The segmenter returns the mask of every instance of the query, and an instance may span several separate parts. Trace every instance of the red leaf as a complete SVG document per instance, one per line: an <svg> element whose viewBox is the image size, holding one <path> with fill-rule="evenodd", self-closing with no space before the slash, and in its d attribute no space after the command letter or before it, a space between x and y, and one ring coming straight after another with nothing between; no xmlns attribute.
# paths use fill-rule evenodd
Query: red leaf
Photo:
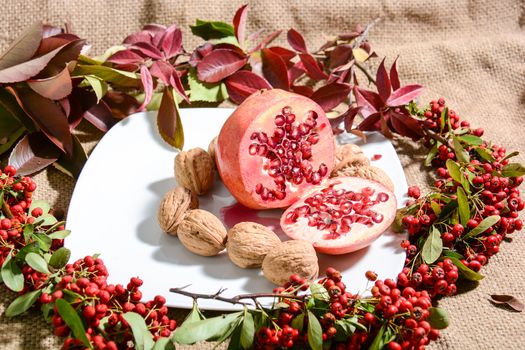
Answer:
<svg viewBox="0 0 525 350"><path fill-rule="evenodd" d="M390 71L390 79L393 91L395 91L399 89L400 87L400 83L398 74L397 69L397 59L400 57L398 56L392 65Z"/></svg>
<svg viewBox="0 0 525 350"><path fill-rule="evenodd" d="M235 45L228 43L220 43L213 46L213 50L222 49L227 49L235 52L242 56L245 56L245 54L243 50L239 47L236 45Z"/></svg>
<svg viewBox="0 0 525 350"><path fill-rule="evenodd" d="M134 52L149 58L151 58L159 60L163 58L161 51L156 47L146 42L139 42L129 47Z"/></svg>
<svg viewBox="0 0 525 350"><path fill-rule="evenodd" d="M339 67L346 64L351 60L353 56L352 51L352 46L350 45L337 45L329 54L329 59L330 57L329 66L331 68Z"/></svg>
<svg viewBox="0 0 525 350"><path fill-rule="evenodd" d="M129 49L125 49L117 52L108 58L106 61L112 63L120 65L132 64L136 64L143 61L143 57Z"/></svg>
<svg viewBox="0 0 525 350"><path fill-rule="evenodd" d="M391 106L389 107L401 106L405 105L416 98L421 94L423 90L423 86L415 84L413 85L407 85L393 92L386 102L386 105Z"/></svg>
<svg viewBox="0 0 525 350"><path fill-rule="evenodd" d="M176 148L182 149L184 144L184 137L179 111L170 88L166 88L164 91L158 113L157 120L157 126L160 134L164 141Z"/></svg>
<svg viewBox="0 0 525 350"><path fill-rule="evenodd" d="M11 153L8 162L17 169L17 174L24 176L32 174L43 169L56 161L61 154L61 151L42 133L37 132L26 135L16 144Z"/></svg>
<svg viewBox="0 0 525 350"><path fill-rule="evenodd" d="M373 131L380 130L380 121L381 117L380 113L374 113L372 114L371 114L367 117L359 124L358 129L364 131Z"/></svg>
<svg viewBox="0 0 525 350"><path fill-rule="evenodd" d="M307 49L305 41L302 35L294 29L292 28L288 30L287 37L288 42L293 49L299 52L303 53L307 53Z"/></svg>
<svg viewBox="0 0 525 350"><path fill-rule="evenodd" d="M64 98L70 94L72 90L72 83L68 68L66 67L58 74L52 77L43 79L29 80L28 83L29 87L42 96L48 98L52 100L59 100Z"/></svg>
<svg viewBox="0 0 525 350"><path fill-rule="evenodd" d="M245 70L241 70L226 78L225 83L230 99L237 104L241 103L248 97L253 93L262 89L272 89L272 86L262 77L250 71Z"/></svg>
<svg viewBox="0 0 525 350"><path fill-rule="evenodd" d="M151 44L152 40L152 35L150 32L146 31L142 31L135 33L128 36L124 39L123 43L126 44L131 45L139 43L146 43Z"/></svg>
<svg viewBox="0 0 525 350"><path fill-rule="evenodd" d="M181 51L182 45L182 33L180 29L175 25L171 25L173 26L168 27L163 37L159 44L165 54L167 59L169 59L173 57Z"/></svg>
<svg viewBox="0 0 525 350"><path fill-rule="evenodd" d="M73 134L73 151L72 155L64 154L61 155L57 162L52 165L66 174L75 178L78 178L83 167L87 160L87 156L80 142L77 137Z"/></svg>
<svg viewBox="0 0 525 350"><path fill-rule="evenodd" d="M299 55L308 75L310 77L315 80L323 80L328 78L327 74L323 72L319 65L313 56L307 53L304 53Z"/></svg>
<svg viewBox="0 0 525 350"><path fill-rule="evenodd" d="M21 64L31 59L37 50L41 41L43 28L41 22L37 22L30 27L19 36L0 57L0 70Z"/></svg>
<svg viewBox="0 0 525 350"><path fill-rule="evenodd" d="M381 108L383 104L380 97L377 93L359 88L356 86L354 89L354 94L358 106L361 107L360 114L365 118L374 113L377 113Z"/></svg>
<svg viewBox="0 0 525 350"><path fill-rule="evenodd" d="M405 114L395 112L392 110L390 110L390 120L395 131L403 136L409 137L415 140L421 138L422 134L421 124L417 120L410 116Z"/></svg>
<svg viewBox="0 0 525 350"><path fill-rule="evenodd" d="M357 31L353 32L338 35L338 38L341 40L347 41L352 40L359 36L361 33Z"/></svg>
<svg viewBox="0 0 525 350"><path fill-rule="evenodd" d="M189 62L189 63L192 67L196 67L198 64L202 59L204 57L210 53L211 53L213 49L213 45L211 43L207 42L206 42L195 49L190 57Z"/></svg>
<svg viewBox="0 0 525 350"><path fill-rule="evenodd" d="M53 26L48 24L44 24L42 27L42 38L46 38L61 34L63 33L63 30L61 28Z"/></svg>
<svg viewBox="0 0 525 350"><path fill-rule="evenodd" d="M42 71L38 74L37 78L43 78L53 76L61 72L67 64L68 64L72 61L77 61L81 51L85 44L85 40L78 39L69 42L68 44L64 45L62 49L50 60Z"/></svg>
<svg viewBox="0 0 525 350"><path fill-rule="evenodd" d="M103 101L106 102L115 118L123 119L129 115L135 113L140 105L137 100L133 97L120 91L109 90L103 97Z"/></svg>
<svg viewBox="0 0 525 350"><path fill-rule="evenodd" d="M332 127L333 128L338 127L340 123L344 121L345 123L345 128L349 122L350 126L351 126L355 117L359 111L361 107L349 107L344 113L338 116L333 118L329 118L330 123ZM348 123L346 120L348 117L350 120ZM347 130L349 133L351 128Z"/></svg>
<svg viewBox="0 0 525 350"><path fill-rule="evenodd" d="M16 90L11 87L5 87L16 99L18 103L26 113L34 122L46 135L50 140L62 150L68 153L72 153L72 139L67 118L62 109L51 100L45 98L28 88L17 88Z"/></svg>
<svg viewBox="0 0 525 350"><path fill-rule="evenodd" d="M274 88L278 88L286 90L289 90L290 84L287 68L285 63L281 56L277 55L269 49L266 48L261 50L262 65L263 75L267 80Z"/></svg>
<svg viewBox="0 0 525 350"><path fill-rule="evenodd" d="M180 78L177 72L175 72L170 78L170 85L176 89L180 96L184 98L187 103L191 104L191 103L187 95L183 86Z"/></svg>
<svg viewBox="0 0 525 350"><path fill-rule="evenodd" d="M107 132L115 123L115 119L113 117L111 110L107 104L102 100L97 104L95 105L88 110L83 114L83 118L90 122L90 123L103 132Z"/></svg>
<svg viewBox="0 0 525 350"><path fill-rule="evenodd" d="M313 88L308 86L303 86L295 85L291 87L294 92L299 94L310 98L313 94L314 93Z"/></svg>
<svg viewBox="0 0 525 350"><path fill-rule="evenodd" d="M310 98L321 106L325 112L330 111L342 102L348 96L351 91L351 87L347 84L337 83L339 82L335 82L323 86L316 90Z"/></svg>
<svg viewBox="0 0 525 350"><path fill-rule="evenodd" d="M267 36L257 45L248 51L248 54L250 54L256 51L260 50L264 48L276 38L281 34L282 30L278 30L271 33Z"/></svg>
<svg viewBox="0 0 525 350"><path fill-rule="evenodd" d="M289 79L292 84L296 81L295 80L302 76L306 71L302 62L298 61L290 68L288 70Z"/></svg>
<svg viewBox="0 0 525 350"><path fill-rule="evenodd" d="M147 24L143 26L142 31L149 33L152 35L161 34L165 32L166 30L166 26L152 23L153 24Z"/></svg>
<svg viewBox="0 0 525 350"><path fill-rule="evenodd" d="M520 300L513 296L509 295L493 295L495 294L489 296L491 297L490 301L493 303L497 305L505 305L513 309L514 311L521 312L524 310L524 304Z"/></svg>
<svg viewBox="0 0 525 350"><path fill-rule="evenodd" d="M377 88L379 95L384 102L387 101L387 100L391 93L391 84L384 64L385 62L384 58L378 69L376 76L376 82Z"/></svg>
<svg viewBox="0 0 525 350"><path fill-rule="evenodd" d="M296 56L296 54L295 52L282 47L276 46L275 46L267 48L276 54L282 57L285 62L290 60Z"/></svg>
<svg viewBox="0 0 525 350"><path fill-rule="evenodd" d="M197 71L199 80L211 83L216 83L231 75L243 67L247 63L246 57L241 56L236 51L225 49L218 49L213 51L202 59L200 63L197 66Z"/></svg>
<svg viewBox="0 0 525 350"><path fill-rule="evenodd" d="M151 100L151 99L153 95L153 80L150 72L146 66L145 65L141 65L140 70L141 81L142 85L145 95L143 103L139 106L139 110L143 110Z"/></svg>
<svg viewBox="0 0 525 350"><path fill-rule="evenodd" d="M174 87L181 96L189 103L189 99L186 94L184 88L176 70L172 65L164 61L155 61L150 69L151 74L161 80L166 86L170 86Z"/></svg>
<svg viewBox="0 0 525 350"><path fill-rule="evenodd" d="M246 26L247 15L248 5L246 4L244 5L243 5L237 10L233 19L234 31L236 37L241 47L244 47L245 34Z"/></svg>

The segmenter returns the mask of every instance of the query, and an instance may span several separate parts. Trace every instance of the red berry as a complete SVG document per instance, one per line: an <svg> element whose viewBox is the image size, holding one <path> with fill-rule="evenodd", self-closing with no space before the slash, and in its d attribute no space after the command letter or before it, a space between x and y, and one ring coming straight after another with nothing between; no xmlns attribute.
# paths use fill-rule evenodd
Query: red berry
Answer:
<svg viewBox="0 0 525 350"><path fill-rule="evenodd" d="M418 186L410 186L408 189L408 196L416 199L420 198L421 192Z"/></svg>

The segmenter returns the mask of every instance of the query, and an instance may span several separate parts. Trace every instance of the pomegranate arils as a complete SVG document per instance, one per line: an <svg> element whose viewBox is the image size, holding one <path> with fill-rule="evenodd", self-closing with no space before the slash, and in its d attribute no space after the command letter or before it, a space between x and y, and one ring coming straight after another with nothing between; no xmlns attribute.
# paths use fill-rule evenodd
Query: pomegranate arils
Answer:
<svg viewBox="0 0 525 350"><path fill-rule="evenodd" d="M384 215L376 212L371 209L376 204L387 201L389 197L388 194L382 192L378 193L374 200L370 197L376 192L370 187L365 187L360 194L342 189L335 190L333 185L323 189L318 193L309 197L304 200L305 205L298 207L287 214L286 219L287 223L296 223L302 216L308 220L308 226L315 227L319 230L326 230L330 233L324 239L335 239L342 235L351 231L351 226L356 223L371 227L375 224L381 223L384 219Z"/></svg>
<svg viewBox="0 0 525 350"><path fill-rule="evenodd" d="M262 168L273 178L277 189L262 188L262 184L257 184L255 191L263 200L284 199L286 195L286 188L287 182L298 186L305 181L315 185L320 183L323 177L328 175L328 166L322 162L316 172L310 162L312 155L312 146L319 142L319 135L315 132L317 113L313 111L308 112L307 119L302 123L296 123L296 117L292 112L291 107L287 106L282 109L282 114L277 115L274 120L275 127L272 138L264 132L253 132L250 137L253 142L248 149L248 153L253 156L258 156L266 158Z"/></svg>

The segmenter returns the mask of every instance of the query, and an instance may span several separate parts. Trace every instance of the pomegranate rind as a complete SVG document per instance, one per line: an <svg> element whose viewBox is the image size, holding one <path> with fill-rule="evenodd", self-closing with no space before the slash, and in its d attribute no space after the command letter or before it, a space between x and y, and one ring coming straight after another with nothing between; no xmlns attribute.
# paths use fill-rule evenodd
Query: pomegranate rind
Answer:
<svg viewBox="0 0 525 350"><path fill-rule="evenodd" d="M395 219L397 208L397 201L394 193L381 184L370 180L354 177L339 177L334 179L329 180L325 184L313 187L311 190L303 194L302 199L298 201L284 212L281 218L280 224L283 231L289 238L296 240L305 240L310 241L317 252L332 255L339 255L353 252L369 246L387 230ZM366 187L374 189L376 194L381 192L388 194L388 200L377 204L372 207L373 211L383 214L383 220L379 223L374 224L371 228L359 223L353 223L349 232L341 235L337 238L332 238L326 239L327 230L320 230L316 227L308 226L308 220L304 217L299 217L295 223L291 222L286 218L288 214L298 208L305 205L305 199L319 193L331 185L335 190L342 189L357 192Z"/></svg>
<svg viewBox="0 0 525 350"><path fill-rule="evenodd" d="M255 192L256 185L260 183L270 189L276 186L273 179L263 170L263 157L250 155L248 148L253 142L250 138L253 133L263 131L270 133L275 127L275 116L282 114L283 107L290 106L297 122L305 120L308 112L313 110L317 115L315 132L319 134L319 142L312 147L312 158L310 162L315 170L322 162L328 167L328 173L323 179L328 177L333 167L335 148L333 141L333 134L328 119L320 106L309 98L293 93L278 89L260 91L253 94L238 107L227 120L220 131L216 144L216 162L219 173L224 184L237 201L249 208L256 209L285 208L294 203L312 184L305 181L298 185L287 184L285 199L263 200L260 195Z"/></svg>

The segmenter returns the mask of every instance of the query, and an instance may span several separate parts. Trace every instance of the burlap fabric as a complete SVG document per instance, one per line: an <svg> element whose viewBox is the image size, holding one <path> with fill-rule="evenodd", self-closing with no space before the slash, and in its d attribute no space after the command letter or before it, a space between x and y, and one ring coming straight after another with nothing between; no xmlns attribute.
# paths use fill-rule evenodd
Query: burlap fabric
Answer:
<svg viewBox="0 0 525 350"><path fill-rule="evenodd" d="M371 40L379 54L388 56L390 62L400 54L399 69L403 82L418 82L428 87L422 100L444 96L455 110L475 125L484 127L488 138L513 150L525 151L523 111L525 104L525 13L523 2L510 0L490 1L359 0L353 1L265 1L252 1L249 17L250 28L284 29L294 27L305 34L310 48L315 48L332 35L350 30L355 23L366 23L380 16L382 20L371 33ZM186 47L192 48L200 41L188 35L188 25L197 18L229 21L240 2L145 0L115 1L108 0L84 1L50 0L26 1L3 0L0 13L0 49L4 49L22 30L36 20L42 19L57 24L69 22L77 34L88 39L96 54L119 42L127 35L149 22L178 23L184 30ZM443 300L439 304L450 312L451 325L430 349L523 349L525 342L525 313L515 313L489 304L488 295L492 293L511 294L525 301L525 240L520 232L510 244L504 243L500 254L483 271L486 277L477 288ZM15 296L3 289L0 293L0 349L45 349L58 348L62 342L51 335L51 329L36 310L12 320L3 317L4 308ZM52 169L35 176L39 187L37 197L49 200L56 206L66 209L74 184L72 180ZM425 169L420 166L423 153L414 143L398 140L397 145L409 183L426 183ZM85 147L92 148L99 136L91 128L83 128L81 137ZM185 312L174 309L173 314L181 318ZM212 344L199 344L199 348L212 348Z"/></svg>

